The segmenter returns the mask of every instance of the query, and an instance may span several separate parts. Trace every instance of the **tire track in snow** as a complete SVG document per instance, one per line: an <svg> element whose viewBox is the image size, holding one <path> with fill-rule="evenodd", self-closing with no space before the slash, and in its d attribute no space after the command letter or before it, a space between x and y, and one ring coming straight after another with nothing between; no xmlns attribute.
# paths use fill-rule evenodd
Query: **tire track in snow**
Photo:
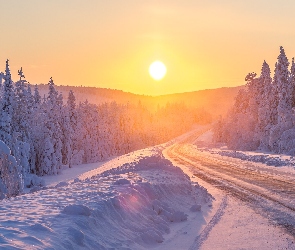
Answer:
<svg viewBox="0 0 295 250"><path fill-rule="evenodd" d="M210 184L243 201L248 203L261 214L269 219L271 223L276 226L280 226L286 230L289 234L295 237L295 207L292 201L295 195L295 180L292 178L286 178L274 176L269 173L253 173L253 170L240 168L238 165L229 163L226 161L217 159L213 157L203 156L203 154L197 151L192 155L184 150L183 150L193 138L197 137L201 134L196 134L195 137L192 135L184 141L174 145L167 150L168 156L183 165L195 168L195 175Z"/></svg>
<svg viewBox="0 0 295 250"><path fill-rule="evenodd" d="M198 236L196 237L194 242L189 249L190 250L195 250L200 248L204 241L208 238L209 234L213 228L220 220L224 213L225 209L227 205L227 196L225 196L222 201L218 209L215 214L210 221Z"/></svg>
<svg viewBox="0 0 295 250"><path fill-rule="evenodd" d="M180 154L181 158L176 158L183 164L188 165L193 167L197 170L194 175L202 179L216 187L223 190L244 201L253 201L256 199L251 195L256 195L267 200L275 202L284 207L295 212L295 207L283 200L281 195L279 196L275 193L268 190L262 185L256 185L248 182L241 178L236 178L232 171L233 176L229 176L229 174L219 174L222 172L224 164L222 165L215 163L215 165L211 164L210 166L206 163L202 162L202 166L206 168L194 166L194 162L200 161L200 159L186 156L184 154ZM268 181L268 186L272 183L274 187L277 186L275 178ZM218 167L221 171L212 171L211 167ZM286 183L290 185L294 185L294 183ZM280 186L281 189L285 188L285 186ZM295 191L292 193L290 194L295 194ZM250 173L252 174L254 178L254 174Z"/></svg>

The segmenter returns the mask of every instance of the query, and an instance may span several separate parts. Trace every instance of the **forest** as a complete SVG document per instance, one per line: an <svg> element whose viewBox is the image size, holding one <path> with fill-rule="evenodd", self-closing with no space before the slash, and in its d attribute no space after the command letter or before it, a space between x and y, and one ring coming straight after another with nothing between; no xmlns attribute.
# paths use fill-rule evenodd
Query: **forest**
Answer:
<svg viewBox="0 0 295 250"><path fill-rule="evenodd" d="M280 53L276 61L273 78L269 66L264 60L260 76L253 72L248 74L245 79L246 83L246 88L240 90L235 100L235 103L225 118L220 118L214 128L214 136L216 142L225 142L230 149L239 150L259 150L295 156L295 117L294 113L295 101L295 68L294 57L290 64L283 47L280 47Z"/></svg>
<svg viewBox="0 0 295 250"><path fill-rule="evenodd" d="M188 107L182 103L167 103L164 107L159 107L153 112L149 110L140 102L136 104L111 102L96 104L85 101L76 103L75 93L71 89L65 99L62 93L58 92L52 78L48 82L48 95L41 96L37 85L32 87L25 78L22 68L18 71L19 81L13 82L8 61L7 59L5 72L0 74L0 110L0 156L1 160L0 171L0 198L13 196L21 193L24 187L29 187L40 184L38 176L59 174L63 168L84 163L91 163L105 160L110 157L124 154L135 150L165 142L187 131L196 123L202 124L211 122L211 115L203 109Z"/></svg>

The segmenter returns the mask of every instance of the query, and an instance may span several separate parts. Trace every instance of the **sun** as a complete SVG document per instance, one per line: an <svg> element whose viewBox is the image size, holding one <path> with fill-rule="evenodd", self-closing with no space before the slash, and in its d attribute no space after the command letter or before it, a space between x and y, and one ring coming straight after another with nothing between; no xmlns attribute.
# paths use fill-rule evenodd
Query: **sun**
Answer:
<svg viewBox="0 0 295 250"><path fill-rule="evenodd" d="M162 79L166 74L167 70L165 64L160 61L156 61L154 62L150 65L149 70L150 75L154 80L158 81Z"/></svg>

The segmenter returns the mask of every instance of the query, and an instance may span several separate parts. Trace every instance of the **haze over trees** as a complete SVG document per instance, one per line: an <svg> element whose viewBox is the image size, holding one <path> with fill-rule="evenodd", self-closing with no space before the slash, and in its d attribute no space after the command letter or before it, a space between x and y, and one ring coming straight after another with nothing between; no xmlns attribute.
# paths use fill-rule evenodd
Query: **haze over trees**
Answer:
<svg viewBox="0 0 295 250"><path fill-rule="evenodd" d="M220 119L215 126L215 141L226 142L229 148L237 150L258 150L271 151L277 153L283 153L295 155L295 117L294 113L295 101L295 67L294 58L292 58L291 65L286 55L283 47L280 47L280 53L274 69L274 75L272 78L269 65L264 60L261 71L260 76L255 73L249 73L245 79L247 82L245 91L243 88L238 94L234 105L225 119Z"/></svg>
<svg viewBox="0 0 295 250"><path fill-rule="evenodd" d="M89 87L85 86L72 86L56 85L55 87L58 92L63 94L63 96L67 96L68 92L71 90L75 93L76 103L83 102L87 99L89 103L99 105L105 103L109 103L114 101L118 104L124 104L128 103L132 105L136 105L140 102L144 106L151 112L155 112L159 108L163 108L169 103L181 103L190 108L197 110L205 110L211 114L213 119L217 119L221 115L225 115L230 107L234 104L235 97L241 88L245 88L244 86L232 87L226 87L215 89L208 89L191 92L179 93L156 96L140 95L113 89ZM47 95L48 89L47 83L45 84L38 84L39 91L41 96Z"/></svg>
<svg viewBox="0 0 295 250"><path fill-rule="evenodd" d="M95 104L85 101L77 103L74 92L69 90L66 96L57 90L54 80L51 78L46 86L47 94L40 94L39 86L31 86L26 80L22 68L18 72L19 80L15 82L12 81L9 64L7 59L5 72L1 73L0 86L0 157L1 161L0 168L0 194L1 198L17 195L26 187L40 184L37 176L50 175L57 175L64 166L69 166L85 163L91 163L104 160L110 157L127 153L142 148L165 142L189 130L194 123L211 123L211 116L206 111L186 106L182 103L169 103L152 111L147 108L140 101L136 103L118 103L114 101Z"/></svg>

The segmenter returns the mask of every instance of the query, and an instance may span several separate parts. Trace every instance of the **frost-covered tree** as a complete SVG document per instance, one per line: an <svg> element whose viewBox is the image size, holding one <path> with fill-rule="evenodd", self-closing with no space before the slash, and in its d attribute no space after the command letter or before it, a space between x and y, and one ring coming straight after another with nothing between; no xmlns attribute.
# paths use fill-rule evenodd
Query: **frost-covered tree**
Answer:
<svg viewBox="0 0 295 250"><path fill-rule="evenodd" d="M2 82L4 78L5 74L2 72L0 72L0 84L2 88Z"/></svg>
<svg viewBox="0 0 295 250"><path fill-rule="evenodd" d="M30 87L25 79L22 68L18 70L19 80L15 84L15 104L13 112L13 117L12 124L14 133L12 134L14 142L13 141L12 152L16 159L18 163L22 168L22 173L25 179L31 171L30 161L31 155L31 150L33 147L31 139L32 131L32 123L31 125L33 100Z"/></svg>
<svg viewBox="0 0 295 250"><path fill-rule="evenodd" d="M236 120L236 125L234 125L238 131L236 135L240 135L240 139L237 138L231 141L236 141L239 143L232 148L236 148L243 147L243 149L252 150L256 149L259 145L259 126L258 128L259 122L259 108L261 99L261 95L263 87L256 73L249 73L245 79L247 82L246 86L247 88L247 92L244 98L248 101L248 106L244 113L237 113L232 115L237 115ZM241 102L237 98L236 102Z"/></svg>
<svg viewBox="0 0 295 250"><path fill-rule="evenodd" d="M15 83L15 105L13 113L13 120L12 122L14 130L18 132L19 134L20 140L24 141L28 138L29 120L29 116L28 103L29 99L27 89L27 83L23 74L22 67L19 71L18 69L18 75L20 76L19 80Z"/></svg>
<svg viewBox="0 0 295 250"><path fill-rule="evenodd" d="M280 116L279 117L280 121L278 125L274 128L279 132L279 138L277 144L277 148L276 152L285 153L295 155L295 118L293 109L294 105L295 81L295 68L294 59L293 57L290 71L288 77L288 83L286 83L281 92L282 92L280 96L282 100L280 100L280 104L281 111L279 112Z"/></svg>
<svg viewBox="0 0 295 250"><path fill-rule="evenodd" d="M292 87L293 87L289 80L289 69L288 71L289 62L287 58L284 50L283 47L280 47L280 54L278 58L277 68L276 73L277 81L277 85L279 97L278 108L278 123L280 124L284 123L283 127L284 126L291 127L292 125L293 124L289 124L290 118L292 114L292 95L293 91Z"/></svg>
<svg viewBox="0 0 295 250"><path fill-rule="evenodd" d="M222 140L227 143L229 147L236 149L255 149L270 150L277 153L287 153L295 156L295 118L293 109L295 105L295 64L293 58L291 68L289 71L289 63L283 47L280 47L280 53L277 61L275 65L274 76L272 81L268 64L264 62L262 67L261 74L259 78L250 73L247 78L247 88L246 92L239 94L233 108L228 117L216 125L215 134L215 138ZM256 147L257 140L259 146Z"/></svg>
<svg viewBox="0 0 295 250"><path fill-rule="evenodd" d="M65 140L64 145L64 150L63 156L65 160L65 164L68 164L70 168L72 166L73 146L73 137L76 130L77 119L76 114L76 100L74 94L72 90L70 90L68 97L65 115L64 126L65 127L64 132L65 137L64 135Z"/></svg>
<svg viewBox="0 0 295 250"><path fill-rule="evenodd" d="M42 99L39 93L38 87L39 86L35 85L34 92L34 101L36 105L40 105L41 103L41 99Z"/></svg>
<svg viewBox="0 0 295 250"><path fill-rule="evenodd" d="M39 109L39 114L38 118L41 122L41 124L35 123L36 136L35 139L36 161L36 170L37 174L42 175L46 174L53 175L57 174L61 168L62 164L62 146L61 137L60 118L61 114L59 97L54 85L53 79L51 77L48 84L49 88L48 98L42 103ZM38 92L35 88L35 105L38 106L39 98Z"/></svg>
<svg viewBox="0 0 295 250"><path fill-rule="evenodd" d="M60 137L62 145L61 154L62 152L62 163L71 167L71 157L72 151L71 153L72 141L72 134L73 132L70 126L70 116L69 111L67 106L63 106L63 101L62 94L60 94L58 100L58 106L60 114L59 119L59 123L61 131Z"/></svg>
<svg viewBox="0 0 295 250"><path fill-rule="evenodd" d="M41 104L41 97L39 93L38 87L39 86L35 85L34 90L34 95L32 95L32 106L30 120L31 128L32 132L30 136L30 149L31 147L29 162L30 162L31 172L35 174L39 174L43 173L42 170L42 165L41 167L42 162L41 157L43 144L42 143L43 137L43 133L42 129L44 128L44 123L46 119L45 113L43 111L43 107Z"/></svg>
<svg viewBox="0 0 295 250"><path fill-rule="evenodd" d="M274 79L273 84L273 94L272 96L273 106L274 109L277 104L277 121L271 129L270 132L269 144L272 151L279 153L283 150L280 145L280 138L283 132L288 129L292 128L291 116L292 118L292 94L293 90L291 88L291 84L289 84L289 71L288 69L289 63L284 50L283 47L280 47L280 55L278 56L278 60L276 64Z"/></svg>
<svg viewBox="0 0 295 250"><path fill-rule="evenodd" d="M293 56L292 61L290 72L290 75L289 80L290 88L292 88L292 100L291 104L293 109L295 106L295 63L294 58ZM294 121L293 120L293 125L295 125Z"/></svg>
<svg viewBox="0 0 295 250"><path fill-rule="evenodd" d="M6 60L6 67L5 71L3 89L3 93L1 105L0 120L0 138L7 146L11 148L12 144L12 131L13 133L12 125L13 109L15 105L15 96L13 82L12 82L10 70L9 65L9 60Z"/></svg>
<svg viewBox="0 0 295 250"><path fill-rule="evenodd" d="M48 133L49 137L45 138L52 141L51 142L51 143L53 147L53 151L51 160L52 162L51 168L49 173L52 174L57 174L62 165L62 152L61 154L62 146L61 138L60 117L61 116L60 109L61 101L59 98L58 92L56 91L53 79L51 77L50 80L48 84L49 86L49 92L46 104L46 108L47 120L45 124L45 125L49 132Z"/></svg>
<svg viewBox="0 0 295 250"><path fill-rule="evenodd" d="M261 87L261 91L259 95L260 103L259 101L258 114L258 130L260 141L260 143L259 148L263 150L269 150L269 143L268 145L269 137L269 132L272 125L271 109L272 107L271 99L269 98L272 94L272 81L270 69L269 65L264 61L262 67L261 74L259 78L260 83Z"/></svg>
<svg viewBox="0 0 295 250"><path fill-rule="evenodd" d="M0 101L3 95L3 80L5 76L6 75L2 72L0 72Z"/></svg>

